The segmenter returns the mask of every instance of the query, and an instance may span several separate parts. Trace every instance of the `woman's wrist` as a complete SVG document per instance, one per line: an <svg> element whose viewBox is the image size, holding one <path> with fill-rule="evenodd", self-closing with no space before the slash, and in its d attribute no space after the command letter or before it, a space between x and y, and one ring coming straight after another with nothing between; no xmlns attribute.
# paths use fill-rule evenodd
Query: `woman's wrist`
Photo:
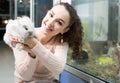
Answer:
<svg viewBox="0 0 120 83"><path fill-rule="evenodd" d="M27 44L30 49L32 49L37 43L38 42L37 39L33 38L28 38L26 41Z"/></svg>
<svg viewBox="0 0 120 83"><path fill-rule="evenodd" d="M37 43L38 42L36 42L32 42L28 45L31 50Z"/></svg>

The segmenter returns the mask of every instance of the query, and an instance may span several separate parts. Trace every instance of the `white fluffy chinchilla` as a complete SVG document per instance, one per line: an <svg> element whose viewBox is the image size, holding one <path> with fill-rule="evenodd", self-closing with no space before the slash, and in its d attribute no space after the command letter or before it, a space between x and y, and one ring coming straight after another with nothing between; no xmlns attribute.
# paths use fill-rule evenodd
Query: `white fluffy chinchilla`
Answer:
<svg viewBox="0 0 120 83"><path fill-rule="evenodd" d="M21 16L23 17L17 17L17 19L13 20L12 19L10 20L9 21L7 25L6 26L6 31L3 37L4 42L9 46L11 47L15 47L19 49L20 50L22 50L24 47L25 46L21 43L23 43L25 38L29 37L33 37L31 36L36 37L36 35L34 29L34 24L29 17L25 16ZM18 38L20 43L17 43L17 44L11 40L10 35L11 33L13 36Z"/></svg>

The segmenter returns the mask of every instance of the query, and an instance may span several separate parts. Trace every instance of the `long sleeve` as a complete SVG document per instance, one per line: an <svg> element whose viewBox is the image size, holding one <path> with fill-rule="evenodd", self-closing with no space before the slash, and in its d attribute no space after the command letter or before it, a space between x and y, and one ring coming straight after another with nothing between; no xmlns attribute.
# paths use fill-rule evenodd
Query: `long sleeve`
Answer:
<svg viewBox="0 0 120 83"><path fill-rule="evenodd" d="M13 49L13 51L15 58L15 75L20 78L24 80L30 80L32 77L35 71L36 65L37 60L30 57L27 52L22 50L23 51L21 51L17 49L11 45L11 41L9 39L9 32L5 31L7 32L5 33L3 39L4 37L4 42Z"/></svg>
<svg viewBox="0 0 120 83"><path fill-rule="evenodd" d="M24 80L26 80L26 81L31 79L35 71L36 66L36 62L37 60L30 57L26 51L19 51L18 49L14 48L13 47L13 51L15 56L15 75L20 78Z"/></svg>
<svg viewBox="0 0 120 83"><path fill-rule="evenodd" d="M37 43L37 44L32 50L31 48L32 51L38 58L41 62L47 69L53 73L53 75L57 75L61 73L64 68L66 61L68 48L68 44L64 43L64 45L58 46L56 46L55 51L55 53L54 54L49 51L51 50L46 49L41 43Z"/></svg>

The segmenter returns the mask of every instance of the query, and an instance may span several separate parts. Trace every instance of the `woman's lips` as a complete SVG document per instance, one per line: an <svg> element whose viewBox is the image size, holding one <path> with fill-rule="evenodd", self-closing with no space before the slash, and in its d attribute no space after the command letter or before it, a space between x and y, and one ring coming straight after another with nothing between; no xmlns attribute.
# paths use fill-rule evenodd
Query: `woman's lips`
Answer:
<svg viewBox="0 0 120 83"><path fill-rule="evenodd" d="M52 29L48 26L46 24L45 29L47 31L53 31L53 29Z"/></svg>

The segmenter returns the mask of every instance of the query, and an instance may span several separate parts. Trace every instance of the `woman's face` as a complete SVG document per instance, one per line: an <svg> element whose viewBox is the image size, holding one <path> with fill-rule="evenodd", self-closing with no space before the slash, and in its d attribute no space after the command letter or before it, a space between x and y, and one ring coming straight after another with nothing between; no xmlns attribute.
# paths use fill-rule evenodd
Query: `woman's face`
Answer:
<svg viewBox="0 0 120 83"><path fill-rule="evenodd" d="M55 6L50 10L48 12L44 18L42 22L42 29L44 33L44 34L54 36L60 33L62 34L68 31L70 29L66 27L70 24L69 23L70 17L68 12L65 8L64 6L58 5L56 6Z"/></svg>

